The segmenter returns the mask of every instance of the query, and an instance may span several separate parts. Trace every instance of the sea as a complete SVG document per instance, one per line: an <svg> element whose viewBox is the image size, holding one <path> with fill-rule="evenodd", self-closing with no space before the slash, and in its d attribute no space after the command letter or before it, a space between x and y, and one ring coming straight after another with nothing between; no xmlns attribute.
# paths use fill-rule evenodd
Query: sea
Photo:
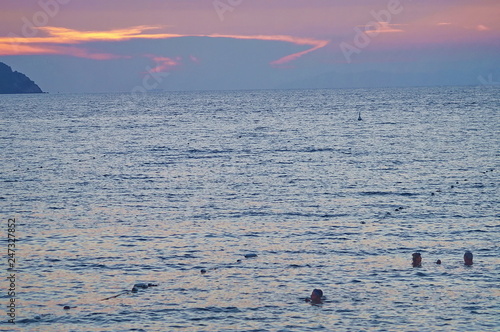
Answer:
<svg viewBox="0 0 500 332"><path fill-rule="evenodd" d="M500 331L500 158L500 88L493 86L314 90L274 90L77 94L0 95L0 215L2 262L0 329L6 331ZM320 304L306 301L314 289L322 289L324 297ZM474 265L465 267L463 257L467 250L474 254ZM412 267L412 254L418 252L422 257L422 266Z"/></svg>

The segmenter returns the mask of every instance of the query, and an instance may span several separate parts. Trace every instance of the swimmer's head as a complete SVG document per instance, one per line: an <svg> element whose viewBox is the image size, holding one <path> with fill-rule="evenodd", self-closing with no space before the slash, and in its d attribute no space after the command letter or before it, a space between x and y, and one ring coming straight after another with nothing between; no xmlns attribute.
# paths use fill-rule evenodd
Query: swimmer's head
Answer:
<svg viewBox="0 0 500 332"><path fill-rule="evenodd" d="M412 263L413 267L417 267L421 266L421 264L422 258L420 253L413 253L412 256Z"/></svg>
<svg viewBox="0 0 500 332"><path fill-rule="evenodd" d="M315 289L312 291L311 298L311 302L314 303L320 303L323 295L323 291L320 289Z"/></svg>
<svg viewBox="0 0 500 332"><path fill-rule="evenodd" d="M473 265L473 255L470 251L466 251L464 255L464 264L468 266Z"/></svg>

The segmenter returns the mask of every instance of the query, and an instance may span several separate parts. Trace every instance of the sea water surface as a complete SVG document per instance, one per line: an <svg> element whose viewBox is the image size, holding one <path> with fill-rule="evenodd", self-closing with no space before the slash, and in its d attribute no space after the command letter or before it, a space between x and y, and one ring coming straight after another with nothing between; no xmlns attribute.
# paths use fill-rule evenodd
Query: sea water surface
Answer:
<svg viewBox="0 0 500 332"><path fill-rule="evenodd" d="M500 89L492 87L444 87L436 88L271 91L165 92L133 97L127 94L0 95L0 165L3 273L7 277L7 219L16 218L16 324L8 324L9 280L1 278L1 330L23 331L489 331L500 330L500 299L499 127ZM314 288L322 289L326 298L322 304L312 305L304 301ZM466 249L474 252L474 266L465 267L462 258ZM423 267L411 267L411 253L422 253ZM158 284L134 293L128 291L138 282Z"/></svg>

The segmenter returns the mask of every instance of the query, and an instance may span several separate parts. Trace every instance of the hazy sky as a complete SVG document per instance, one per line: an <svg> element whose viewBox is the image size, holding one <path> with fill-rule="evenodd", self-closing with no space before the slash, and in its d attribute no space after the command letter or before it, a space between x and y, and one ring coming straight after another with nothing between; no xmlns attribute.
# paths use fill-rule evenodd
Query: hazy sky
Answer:
<svg viewBox="0 0 500 332"><path fill-rule="evenodd" d="M500 1L495 0L191 0L2 0L0 7L0 60L29 76L46 92L88 92L210 89L237 89L370 86L464 84L496 84L500 79Z"/></svg>

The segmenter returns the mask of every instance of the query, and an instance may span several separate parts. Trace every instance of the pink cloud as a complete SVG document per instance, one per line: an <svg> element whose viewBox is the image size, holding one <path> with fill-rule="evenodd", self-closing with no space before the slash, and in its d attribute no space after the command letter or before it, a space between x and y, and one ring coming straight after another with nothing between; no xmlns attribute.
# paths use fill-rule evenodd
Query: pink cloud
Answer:
<svg viewBox="0 0 500 332"><path fill-rule="evenodd" d="M481 25L477 25L476 30L479 31L487 31L491 30L490 28L484 25L480 24Z"/></svg>
<svg viewBox="0 0 500 332"><path fill-rule="evenodd" d="M377 26L365 26L366 31L366 34L371 35L377 35L380 33L397 33L404 32L404 30L396 28L401 25L397 24L390 24L387 22L377 22Z"/></svg>
<svg viewBox="0 0 500 332"><path fill-rule="evenodd" d="M149 71L154 72L165 72L170 70L180 65L182 60L180 57L176 57L175 59L167 57L164 57L152 55L144 55L149 58L150 58L156 62L156 67L155 67Z"/></svg>
<svg viewBox="0 0 500 332"><path fill-rule="evenodd" d="M193 55L190 55L189 57L192 62L199 64L201 61L199 58Z"/></svg>
<svg viewBox="0 0 500 332"><path fill-rule="evenodd" d="M82 58L86 58L96 60L106 60L122 58L130 58L132 56L118 55L107 53L95 53L83 48L72 46L46 45L44 44L21 44L0 42L0 55L6 55L10 56L22 54L25 55L41 55L45 54L58 55L65 55Z"/></svg>
<svg viewBox="0 0 500 332"><path fill-rule="evenodd" d="M55 46L51 48L55 51L54 53L67 55L71 56L91 59L96 60L108 60L122 58L131 58L130 56L126 56L118 55L107 53L93 53L88 51L87 49L74 47Z"/></svg>
<svg viewBox="0 0 500 332"><path fill-rule="evenodd" d="M324 47L330 43L326 40L321 40L310 38L305 38L283 35L231 35L211 34L206 37L221 38L244 39L259 40L274 41L278 41L292 43L298 45L307 45L312 46L310 49L292 54L286 56L274 61L270 63L273 66L283 65L284 64L297 59L304 55Z"/></svg>
<svg viewBox="0 0 500 332"><path fill-rule="evenodd" d="M328 41L324 41L322 42L318 42L314 47L307 50L289 55L281 58L270 63L273 66L279 66L287 63L297 59L303 56L304 55L324 47L328 45Z"/></svg>

